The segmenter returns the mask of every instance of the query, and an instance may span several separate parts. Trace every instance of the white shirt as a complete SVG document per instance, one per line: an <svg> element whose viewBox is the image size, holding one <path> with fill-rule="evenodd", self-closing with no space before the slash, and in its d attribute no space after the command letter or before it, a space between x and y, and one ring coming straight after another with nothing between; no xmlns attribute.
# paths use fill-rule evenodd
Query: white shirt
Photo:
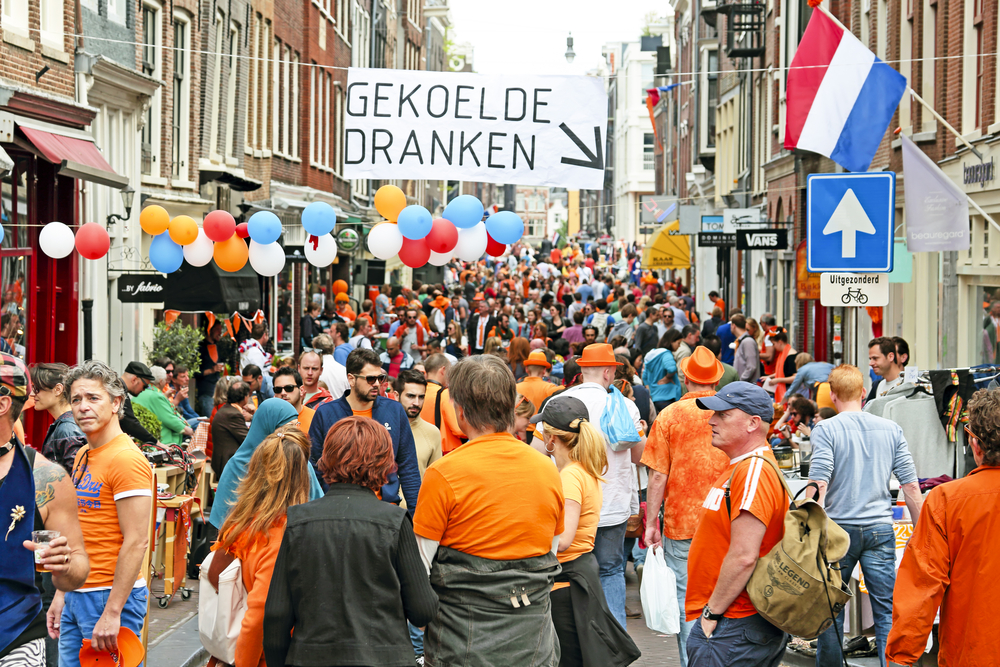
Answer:
<svg viewBox="0 0 1000 667"><path fill-rule="evenodd" d="M904 375L902 372L893 380L888 380L882 379L876 387L875 397L877 398L886 395L890 390L903 384L904 379Z"/></svg>
<svg viewBox="0 0 1000 667"><path fill-rule="evenodd" d="M360 334L351 338L348 342L352 345L354 349L373 349L371 341L366 337Z"/></svg>
<svg viewBox="0 0 1000 667"><path fill-rule="evenodd" d="M480 314L477 326L477 335L475 349L484 349L486 338L486 327L490 317Z"/></svg>
<svg viewBox="0 0 1000 667"><path fill-rule="evenodd" d="M340 398L350 387L347 377L346 367L336 361L332 355L323 355L323 370L320 377L320 381L326 385L329 392L335 400Z"/></svg>
<svg viewBox="0 0 1000 667"><path fill-rule="evenodd" d="M417 344L417 328L418 325L408 329L406 336L400 339L400 347L403 352L406 353L416 362L422 361L422 356L421 352L412 350L412 347Z"/></svg>
<svg viewBox="0 0 1000 667"><path fill-rule="evenodd" d="M631 513L633 490L635 482L630 448L614 452L606 441L606 452L608 460L608 469L604 475L605 480L602 484L603 502L598 527L616 526L627 521ZM595 383L584 383L565 390L559 396L573 396L583 402L588 408L591 424L600 431L600 422L608 397L607 391L602 385ZM642 433L641 418L634 401L628 400L626 405L638 431ZM536 435L541 439L544 429L544 424L539 422L536 426Z"/></svg>

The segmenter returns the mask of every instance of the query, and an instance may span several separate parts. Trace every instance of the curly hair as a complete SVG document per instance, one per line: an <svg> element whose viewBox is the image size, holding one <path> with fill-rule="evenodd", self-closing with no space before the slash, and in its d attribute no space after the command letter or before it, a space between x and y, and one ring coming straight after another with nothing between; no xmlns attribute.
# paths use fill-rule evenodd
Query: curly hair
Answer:
<svg viewBox="0 0 1000 667"><path fill-rule="evenodd" d="M328 483L346 483L359 485L377 492L388 480L388 475L396 469L391 439L387 430L380 424L368 418L352 416L340 420L329 430L325 438L319 468Z"/></svg>
<svg viewBox="0 0 1000 667"><path fill-rule="evenodd" d="M974 393L968 405L969 419L969 427L976 437L983 452L983 465L1000 465L1000 392L993 392L983 389Z"/></svg>

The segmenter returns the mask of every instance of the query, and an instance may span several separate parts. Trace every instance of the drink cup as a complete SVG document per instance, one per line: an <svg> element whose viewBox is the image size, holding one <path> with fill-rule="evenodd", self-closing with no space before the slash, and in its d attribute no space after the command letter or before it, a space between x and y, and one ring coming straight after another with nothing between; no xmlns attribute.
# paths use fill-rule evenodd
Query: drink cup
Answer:
<svg viewBox="0 0 1000 667"><path fill-rule="evenodd" d="M47 570L41 561L45 551L49 548L49 543L60 536L60 531L42 530L42 531L32 531L32 541L37 545L34 554L35 570L38 572L45 572Z"/></svg>

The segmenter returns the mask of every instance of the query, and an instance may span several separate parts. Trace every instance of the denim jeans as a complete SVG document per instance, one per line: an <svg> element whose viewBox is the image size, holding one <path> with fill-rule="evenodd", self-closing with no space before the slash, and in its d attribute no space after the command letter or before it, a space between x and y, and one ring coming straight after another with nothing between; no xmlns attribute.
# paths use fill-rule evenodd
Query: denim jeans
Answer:
<svg viewBox="0 0 1000 667"><path fill-rule="evenodd" d="M625 608L626 589L624 576L625 564L624 543L627 521L618 525L598 528L596 534L593 552L598 562L601 585L611 613L623 628L627 627Z"/></svg>
<svg viewBox="0 0 1000 667"><path fill-rule="evenodd" d="M83 639L91 639L94 628L104 611L111 590L95 590L86 592L74 591L65 593L65 605L62 612L59 642L59 667L81 667L79 655ZM121 627L130 629L140 637L146 612L148 589L144 586L132 589L120 616Z"/></svg>
<svg viewBox="0 0 1000 667"><path fill-rule="evenodd" d="M859 561L872 608L880 665L885 667L887 638L892 622L892 602L895 579L895 536L892 524L886 523L861 527L843 526L850 536L850 545L847 555L840 561L841 573L846 582L856 565ZM843 664L842 654L837 635L843 636L844 611L836 618L836 632L832 626L818 637L816 661L817 667L837 667Z"/></svg>
<svg viewBox="0 0 1000 667"><path fill-rule="evenodd" d="M197 400L198 411L201 416L207 417L211 417L214 406L214 400L212 392L206 392L206 393L198 395Z"/></svg>
<svg viewBox="0 0 1000 667"><path fill-rule="evenodd" d="M688 663L687 644L691 629L697 621L685 621L685 605L688 574L688 556L692 540L675 540L664 538L662 542L664 558L665 562L675 574L677 596L680 613L680 632L677 636L681 667L687 667Z"/></svg>
<svg viewBox="0 0 1000 667"><path fill-rule="evenodd" d="M424 630L412 625L411 623L407 622L411 642L416 656L422 656L424 653Z"/></svg>
<svg viewBox="0 0 1000 667"><path fill-rule="evenodd" d="M778 667L784 655L788 636L765 620L758 613L748 617L736 619L725 617L719 621L711 637L706 639L699 619L695 620L689 639L687 647L688 664L692 667Z"/></svg>

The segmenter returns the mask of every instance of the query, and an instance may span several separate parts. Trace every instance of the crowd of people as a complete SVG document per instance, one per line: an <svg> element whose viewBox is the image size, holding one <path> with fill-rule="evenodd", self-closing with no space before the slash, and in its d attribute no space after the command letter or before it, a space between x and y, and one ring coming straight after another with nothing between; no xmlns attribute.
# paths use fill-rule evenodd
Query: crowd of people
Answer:
<svg viewBox="0 0 1000 667"><path fill-rule="evenodd" d="M163 358L129 363L120 375L101 362L24 366L16 357L0 355L0 500L13 519L0 548L1 667L77 666L85 638L98 650L115 650L124 628L139 635L146 617L147 573L140 570L154 508L151 467L136 444L188 442L197 431L207 436L205 455L218 480L208 520L217 532L207 585L238 558L247 609L234 647L236 667L347 665L629 665L641 654L626 630L628 618L642 615L625 603L628 561L640 579L650 548L674 571L681 626L676 638L682 665L779 665L790 636L757 613L746 588L757 563L782 540L789 503L774 451L811 441L808 491L850 536L850 550L838 564L846 579L859 562L871 600L878 657L909 666L920 658L940 606L940 664L991 664L989 588L977 580L997 557L990 533L1000 492L1000 401L996 393L978 392L968 406L968 435L978 467L973 474L922 494L901 427L861 407L900 384L910 351L902 339L877 338L869 345L872 391L856 366L827 364L795 349L788 334L768 312L755 320L711 293L700 311L685 286L643 269L626 253L607 263L570 247L543 257L517 245L504 260L447 267L442 284L373 288L355 311L345 297L326 310L310 302L300 322L300 352L294 360L275 357L263 322L239 346L240 367L232 375L218 352L220 324L208 322L196 370ZM897 575L889 476L895 476L915 527ZM815 643L817 666L843 661L843 611ZM17 419L27 402L54 419L43 442L26 444ZM160 431L150 434L134 414L140 408L156 416ZM60 536L44 544L33 542L32 530L57 530Z"/></svg>

